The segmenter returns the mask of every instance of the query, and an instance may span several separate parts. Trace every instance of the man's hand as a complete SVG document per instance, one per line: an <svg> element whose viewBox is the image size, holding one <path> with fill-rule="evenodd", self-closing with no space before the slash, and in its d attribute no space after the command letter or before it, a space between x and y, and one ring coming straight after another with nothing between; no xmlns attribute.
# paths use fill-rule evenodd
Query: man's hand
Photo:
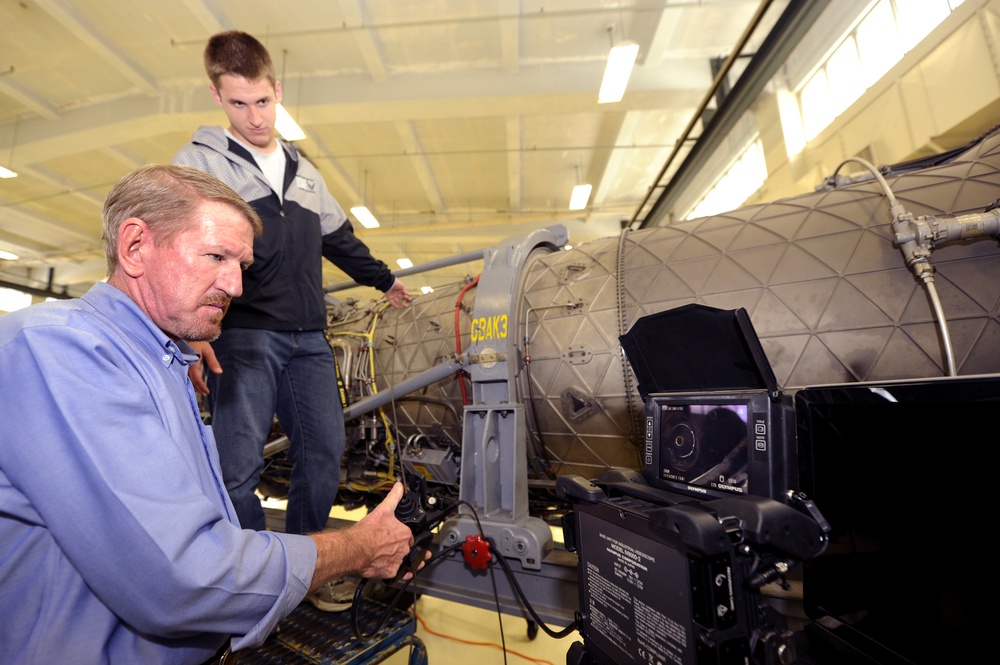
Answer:
<svg viewBox="0 0 1000 665"><path fill-rule="evenodd" d="M409 294L404 285L398 278L393 285L385 294L387 299L392 306L396 308L406 308L412 300L412 296Z"/></svg>
<svg viewBox="0 0 1000 665"><path fill-rule="evenodd" d="M194 388L196 392L205 395L209 395L209 390L203 376L202 367L204 363L208 370L216 374L221 374L223 370L217 359L213 349L209 343L204 341L189 342L189 345L198 353L200 357L198 362L190 366L188 373Z"/></svg>
<svg viewBox="0 0 1000 665"><path fill-rule="evenodd" d="M383 501L361 520L346 530L321 532L311 536L317 547L317 561L311 587L313 591L328 580L350 573L358 573L364 577L386 579L393 578L414 544L414 538L410 529L395 517L394 511L404 492L402 484L397 482ZM412 573L407 573L402 579L412 578Z"/></svg>
<svg viewBox="0 0 1000 665"><path fill-rule="evenodd" d="M359 572L364 578L392 578L397 572L400 565L414 544L414 538L410 529L395 517L395 509L404 493L403 485L397 482L383 501L352 528L352 537L369 538L367 544L371 549L370 563Z"/></svg>

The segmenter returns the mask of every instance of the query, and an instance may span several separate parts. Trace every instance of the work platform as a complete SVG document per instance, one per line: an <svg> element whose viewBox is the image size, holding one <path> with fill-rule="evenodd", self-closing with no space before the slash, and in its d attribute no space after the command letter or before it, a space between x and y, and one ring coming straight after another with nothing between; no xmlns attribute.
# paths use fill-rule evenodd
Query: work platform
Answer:
<svg viewBox="0 0 1000 665"><path fill-rule="evenodd" d="M323 612L304 602L278 624L276 629L264 644L254 649L238 652L238 665L368 665L382 662L400 650L410 649L409 665L427 665L428 658L425 646L416 634L416 621L411 613L397 609L389 609L384 603L365 597L357 608L358 625L363 635L373 634L369 640L359 641L354 634L351 609L340 612ZM265 507L266 528L272 531L284 532L284 511ZM327 527L338 528L349 526L350 522L331 518ZM384 626L376 631L384 618Z"/></svg>
<svg viewBox="0 0 1000 665"><path fill-rule="evenodd" d="M369 639L361 643L354 635L351 611L328 613L316 609L304 602L279 624L277 629L261 647L239 653L238 665L365 665L379 663L401 650L410 648L409 665L428 665L427 652L422 642L415 634L415 622L411 614L398 610L390 610L384 626ZM367 601L358 606L358 622L363 635L373 633L382 621L388 607L374 601Z"/></svg>

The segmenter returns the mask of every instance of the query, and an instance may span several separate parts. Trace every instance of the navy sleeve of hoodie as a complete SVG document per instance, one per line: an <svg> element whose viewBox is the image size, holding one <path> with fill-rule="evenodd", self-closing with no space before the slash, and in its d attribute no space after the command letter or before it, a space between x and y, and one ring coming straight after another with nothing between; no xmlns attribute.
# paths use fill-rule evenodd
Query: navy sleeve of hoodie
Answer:
<svg viewBox="0 0 1000 665"><path fill-rule="evenodd" d="M393 285L395 278L387 265L383 262L373 257L368 247L354 234L352 224L346 220L339 228L323 236L322 255L360 284L376 288L383 292L388 291Z"/></svg>

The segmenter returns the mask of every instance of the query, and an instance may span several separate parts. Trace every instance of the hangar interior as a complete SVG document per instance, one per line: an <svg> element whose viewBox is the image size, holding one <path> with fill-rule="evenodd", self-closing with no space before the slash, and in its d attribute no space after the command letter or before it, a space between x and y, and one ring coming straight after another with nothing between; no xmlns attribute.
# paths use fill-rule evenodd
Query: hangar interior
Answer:
<svg viewBox="0 0 1000 665"><path fill-rule="evenodd" d="M259 36L275 55L287 107L307 134L297 145L316 164L345 210L364 202L382 225L357 232L390 265L403 256L418 264L482 249L515 232L557 222L567 224L572 245L618 234L623 220L651 225L685 217L756 138L766 167L763 184L715 212L810 191L847 156L861 155L877 166L957 148L991 128L997 97L992 54L995 4L986 1L897 3L911 42L883 38L878 79L836 114L799 150L788 150L778 107L803 91L872 9L871 1L801 3L724 0L713 2L580 2L436 2L405 9L394 2L299 2L289 11L272 6L220 1L159 4L43 1L6 4L2 9L5 63L0 63L0 164L20 175L3 181L0 249L19 258L0 262L2 282L76 296L103 273L97 226L104 194L122 173L145 163L166 163L198 126L220 123L220 113L208 93L200 56L207 35L237 26ZM777 69L753 87L760 89L724 117L730 128L711 151L715 162L686 177L664 211L649 212L653 202L704 133L702 120L747 94L712 93L716 70L733 59L718 88L730 91L783 13L795 9L799 18L780 23L785 40L767 51ZM596 97L611 43L636 41L641 46L625 96L618 103L598 104ZM463 265L443 268L412 287L452 284L478 269ZM569 195L577 183L593 187L586 209L569 212ZM330 266L327 280L332 286L347 278ZM371 299L371 291L344 292Z"/></svg>
<svg viewBox="0 0 1000 665"><path fill-rule="evenodd" d="M0 284L11 308L43 299L77 296L104 275L99 212L105 192L122 174L144 163L167 162L197 126L222 122L201 71L200 48L212 33L233 27L257 34L276 56L286 107L306 134L296 146L315 163L344 208L366 205L381 225L356 230L378 258L398 265L411 290L428 287L407 310L394 311L328 264L329 338L345 377L351 432L341 499L347 509L369 505L401 473L418 485L422 500L473 505L435 524L437 548L452 547L482 529L526 589L467 574L468 560L454 558L428 569L421 592L440 599L541 624L566 625L582 610L590 631L580 662L626 662L631 656L593 624L594 583L559 533L590 553L585 529L649 544L663 558L711 567L706 549L653 522L691 517L657 492L706 497L735 522L780 523L787 541L748 527L735 556L775 567L807 559L825 601L809 600L797 568L783 589L769 580L743 599L755 619L698 634L720 660L725 639L750 639L755 662L786 662L778 652L794 645L761 608L829 603L831 587L855 578L898 599L913 600L905 586L926 587L925 604L906 617L911 636L887 635L888 652L866 651L834 629L852 630L850 606L809 620L863 662L918 662L975 652L982 621L969 614L971 578L951 571L949 585L929 582L918 563L902 566L903 555L923 547L922 565L972 548L975 523L947 491L914 514L927 486L976 461L972 447L998 394L997 202L1000 198L1000 141L994 131L1000 106L1000 5L994 0L697 1L310 1L282 4L195 0L179 3L25 0L0 7L0 165L17 175L0 181ZM794 501L794 517L737 501L674 464L644 455L644 445L672 426L663 414L678 398L719 407L719 390L730 396L756 390L749 411L764 419L774 457L725 478L741 484L740 497L764 496L785 506L787 487L816 490L816 505ZM644 378L620 340L637 325L692 306L745 313L764 378L747 386L701 370L692 384L655 388L661 373ZM869 497L857 510L898 525L888 571L867 568L871 532L836 533L849 513L829 484L828 467ZM636 66L621 101L599 105L596 94L611 46L638 43ZM636 527L611 526L623 500L671 504ZM846 404L864 404L871 393L904 410L844 414L830 433L819 423ZM283 436L275 432L265 495L281 496ZM709 368L723 347L706 348L707 335L693 342L698 366ZM832 520L832 552L820 554L815 543L824 515ZM652 356L685 337L660 331L648 339ZM586 206L569 211L570 191L591 184ZM964 505L989 498L970 482ZM846 546L850 568L826 567ZM707 662L678 647L678 662ZM913 628L934 633L917 642Z"/></svg>

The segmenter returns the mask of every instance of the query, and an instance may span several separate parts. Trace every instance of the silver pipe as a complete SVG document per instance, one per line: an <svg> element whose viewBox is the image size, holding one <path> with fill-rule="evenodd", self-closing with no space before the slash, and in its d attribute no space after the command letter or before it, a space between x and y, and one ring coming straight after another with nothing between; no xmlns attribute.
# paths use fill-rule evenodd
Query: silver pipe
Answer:
<svg viewBox="0 0 1000 665"><path fill-rule="evenodd" d="M482 249L454 256L427 262L410 268L393 271L393 275L400 277L426 272L440 268L483 259L486 249ZM354 281L348 281L335 284L324 288L324 293L329 293L355 287L359 284Z"/></svg>
<svg viewBox="0 0 1000 665"><path fill-rule="evenodd" d="M263 456L265 459L270 457L289 448L290 443L288 437L283 435L278 438L265 444L263 452Z"/></svg>
<svg viewBox="0 0 1000 665"><path fill-rule="evenodd" d="M338 362L341 378L345 384L344 389L349 395L351 387L352 356L353 356L349 343L341 338L336 337L329 340L329 343L334 350L335 356L338 349L343 353L343 360Z"/></svg>
<svg viewBox="0 0 1000 665"><path fill-rule="evenodd" d="M877 180L889 203L892 225L895 235L894 241L900 248L907 264L926 287L942 342L947 368L948 376L958 376L948 323L935 284L930 259L931 249L940 243L985 235L996 235L998 228L998 217L996 211L963 216L956 219L939 220L933 217L914 219L898 202L884 177L872 164L861 158L853 157L843 160L826 183L834 187L838 186L838 172L846 164L853 161L862 165Z"/></svg>
<svg viewBox="0 0 1000 665"><path fill-rule="evenodd" d="M442 363L390 387L383 391L352 404L344 412L345 420L349 420L370 412L394 400L446 378L455 374L469 365L467 356L463 355Z"/></svg>
<svg viewBox="0 0 1000 665"><path fill-rule="evenodd" d="M839 170L849 162L855 162L863 166L876 179L889 202L890 209L890 213L894 213L896 208L899 206L896 198L890 187L878 169L868 161L858 157L849 157L840 163L831 177L831 180L836 181Z"/></svg>
<svg viewBox="0 0 1000 665"><path fill-rule="evenodd" d="M957 372L949 330L941 302L937 292L933 277L933 273L927 273L923 279L932 303L942 340L947 364L948 376L957 376Z"/></svg>

